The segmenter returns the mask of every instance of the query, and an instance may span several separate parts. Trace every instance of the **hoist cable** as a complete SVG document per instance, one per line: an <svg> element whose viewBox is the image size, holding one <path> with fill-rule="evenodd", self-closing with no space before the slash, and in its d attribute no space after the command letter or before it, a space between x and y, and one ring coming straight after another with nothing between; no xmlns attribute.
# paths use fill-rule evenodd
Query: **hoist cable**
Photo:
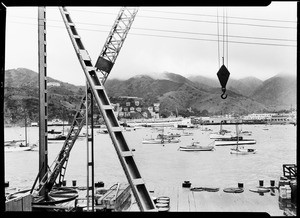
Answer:
<svg viewBox="0 0 300 218"><path fill-rule="evenodd" d="M222 55L223 53L222 58L222 63L224 66L224 44L225 46L224 37L224 29L225 31L224 24L224 6L223 9L223 38L222 36L223 40L223 48Z"/></svg>
<svg viewBox="0 0 300 218"><path fill-rule="evenodd" d="M227 64L226 65L228 69L228 22L227 9L226 9L225 13L226 11L226 56Z"/></svg>
<svg viewBox="0 0 300 218"><path fill-rule="evenodd" d="M218 11L218 7L217 10L217 28L218 42L218 59L219 69L220 67L220 53L219 38L219 20Z"/></svg>

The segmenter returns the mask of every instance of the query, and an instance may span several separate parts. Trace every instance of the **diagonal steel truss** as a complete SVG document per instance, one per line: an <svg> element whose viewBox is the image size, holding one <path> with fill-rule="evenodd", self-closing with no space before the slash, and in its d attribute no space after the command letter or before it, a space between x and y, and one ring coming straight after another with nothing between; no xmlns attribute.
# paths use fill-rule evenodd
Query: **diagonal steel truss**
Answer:
<svg viewBox="0 0 300 218"><path fill-rule="evenodd" d="M64 7L60 7L60 11L67 29L78 58L86 76L88 84L96 101L105 122L120 161L139 207L141 211L148 211L156 209L143 180L134 161L133 155L126 142L119 124L103 86L114 64L137 12L137 8L130 9L123 7L120 11L110 33L94 67L88 53L84 47L82 42L68 11ZM81 101L80 107L75 116L69 131L67 137L59 154L51 166L55 165L53 169L48 171L49 177L46 173L43 180L41 180L38 189L38 194L45 186L47 191L50 191L59 175L59 184L61 184L65 174L70 152L85 122L85 115L89 110L85 96Z"/></svg>

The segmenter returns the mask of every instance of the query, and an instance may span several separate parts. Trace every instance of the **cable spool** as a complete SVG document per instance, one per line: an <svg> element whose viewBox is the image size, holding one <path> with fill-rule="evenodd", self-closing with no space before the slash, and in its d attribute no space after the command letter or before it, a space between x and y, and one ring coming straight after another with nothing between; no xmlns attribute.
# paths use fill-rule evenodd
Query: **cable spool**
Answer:
<svg viewBox="0 0 300 218"><path fill-rule="evenodd" d="M169 197L161 196L163 197L158 197L156 200L156 204L155 204L159 212L165 212L169 211L170 207L169 204L170 206L170 199Z"/></svg>
<svg viewBox="0 0 300 218"><path fill-rule="evenodd" d="M228 193L241 193L245 190L241 188L226 188L222 190L225 192Z"/></svg>
<svg viewBox="0 0 300 218"><path fill-rule="evenodd" d="M156 200L157 203L165 203L169 205L170 201L170 198L165 196L161 196L163 197L158 197Z"/></svg>

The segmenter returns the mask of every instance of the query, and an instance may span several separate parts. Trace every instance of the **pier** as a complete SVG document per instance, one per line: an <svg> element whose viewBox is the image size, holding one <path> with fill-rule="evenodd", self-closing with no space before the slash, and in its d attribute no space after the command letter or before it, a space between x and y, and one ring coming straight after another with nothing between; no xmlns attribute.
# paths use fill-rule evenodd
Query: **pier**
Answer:
<svg viewBox="0 0 300 218"><path fill-rule="evenodd" d="M156 197L163 196L170 197L170 212L246 212L267 213L271 216L283 216L283 211L279 209L278 196L278 192L275 188L274 194L267 193L262 196L257 193L250 192L248 187L244 187L244 192L240 193L227 193L223 191L223 188L216 192L200 191L192 191L188 188L176 187L156 187L151 194ZM138 211L138 209L134 203L129 211Z"/></svg>

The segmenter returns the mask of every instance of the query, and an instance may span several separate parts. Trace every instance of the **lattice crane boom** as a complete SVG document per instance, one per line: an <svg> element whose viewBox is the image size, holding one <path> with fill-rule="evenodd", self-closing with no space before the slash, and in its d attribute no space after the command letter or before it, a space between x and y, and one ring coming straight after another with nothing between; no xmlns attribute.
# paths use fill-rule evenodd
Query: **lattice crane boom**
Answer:
<svg viewBox="0 0 300 218"><path fill-rule="evenodd" d="M93 66L90 57L83 44L68 11L63 7L59 8L76 53L87 79L88 84L106 124L108 130L119 159L132 190L138 205L141 211L147 211L156 210L155 206L150 196L148 191L135 163L132 153L128 146L109 100L103 85L105 82L114 64L137 12L137 8L130 9L126 8L121 9L110 33L94 67ZM45 185L47 190L50 191L55 182L56 178L60 173L60 182L62 182L65 172L70 152L84 123L84 115L89 109L82 106L86 104L87 99L83 98L81 104L79 111L76 114L66 140L62 149L55 161L55 166L52 172L49 170L50 176L45 181L41 180L38 191ZM99 76L99 71L102 75Z"/></svg>
<svg viewBox="0 0 300 218"><path fill-rule="evenodd" d="M74 24L71 19L69 12L63 7L60 10L60 11L67 29L79 61L81 65L85 75L88 83L96 102L99 109L102 115L111 138L118 157L120 161L122 167L129 183L134 196L141 211L147 211L156 210L154 203L147 189L144 181L142 178L134 159L133 154L126 141L124 136L120 125L114 112L102 82L99 78L97 74L96 69L93 65L91 59L80 38Z"/></svg>
<svg viewBox="0 0 300 218"><path fill-rule="evenodd" d="M112 28L108 36L101 52L98 58L97 66L98 71L102 72L102 83L104 84L114 64L119 53L130 28L136 14L138 10L137 8L128 8L122 7L119 12ZM72 123L68 133L61 150L56 158L54 162L54 169L48 171L48 179L46 175L42 178L38 192L46 185L49 192L52 188L59 174L59 179L58 184L61 185L64 179L65 174L70 153L74 144L75 143L82 128L85 124L85 118L86 112L90 107L86 108L86 96L83 96L78 110L75 115ZM102 67L107 63L110 67L108 68Z"/></svg>

